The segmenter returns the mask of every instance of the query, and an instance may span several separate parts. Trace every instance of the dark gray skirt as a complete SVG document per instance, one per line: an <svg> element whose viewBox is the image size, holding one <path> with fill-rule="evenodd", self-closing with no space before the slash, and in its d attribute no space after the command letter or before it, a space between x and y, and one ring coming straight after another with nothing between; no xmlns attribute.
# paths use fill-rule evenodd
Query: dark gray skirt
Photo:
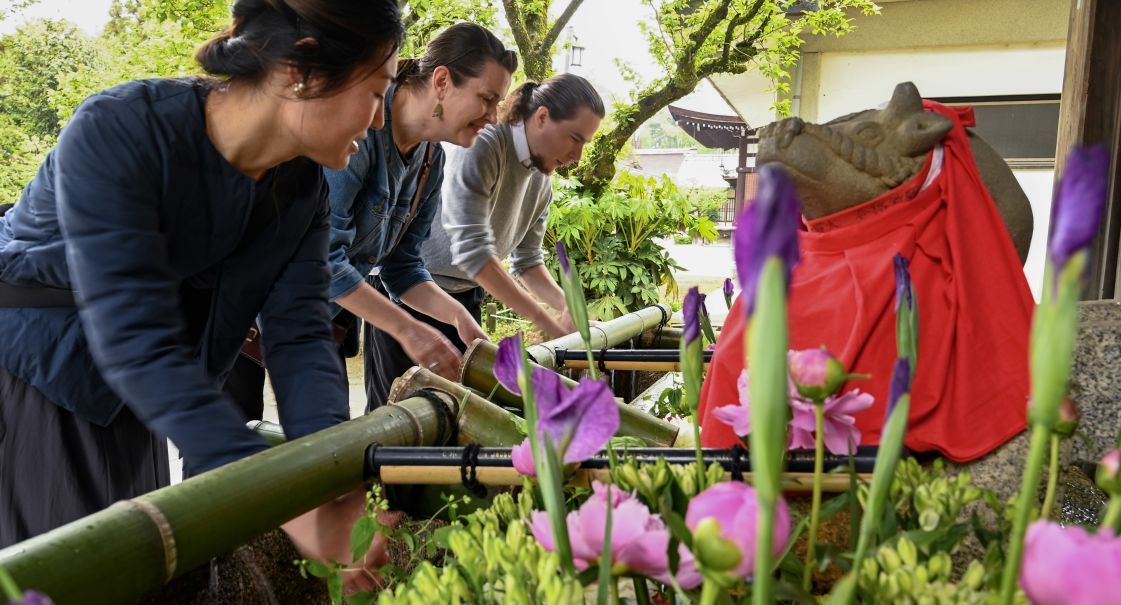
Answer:
<svg viewBox="0 0 1121 605"><path fill-rule="evenodd" d="M0 548L19 542L105 508L118 500L131 498L170 484L166 440L153 434L125 407L107 428L95 425L56 405L37 390L0 367Z"/></svg>

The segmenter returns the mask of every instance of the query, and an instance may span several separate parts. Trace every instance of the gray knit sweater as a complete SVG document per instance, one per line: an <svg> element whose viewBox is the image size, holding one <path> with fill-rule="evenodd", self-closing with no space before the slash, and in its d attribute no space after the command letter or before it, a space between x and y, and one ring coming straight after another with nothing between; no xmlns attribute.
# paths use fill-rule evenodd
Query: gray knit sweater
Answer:
<svg viewBox="0 0 1121 605"><path fill-rule="evenodd" d="M510 256L512 272L516 275L529 268L543 263L542 241L552 192L549 177L535 169L525 167L519 160L514 144L511 126L507 124L489 125L481 131L474 145L467 149L447 145L441 208L437 211L441 219L433 221L431 234L420 252L435 282L447 292L461 292L477 286L473 279L492 255L502 261Z"/></svg>

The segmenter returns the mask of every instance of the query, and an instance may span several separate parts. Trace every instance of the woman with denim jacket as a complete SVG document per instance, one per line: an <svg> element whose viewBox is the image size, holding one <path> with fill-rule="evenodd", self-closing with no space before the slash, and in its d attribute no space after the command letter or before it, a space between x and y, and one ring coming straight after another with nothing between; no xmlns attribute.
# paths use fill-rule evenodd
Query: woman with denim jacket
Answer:
<svg viewBox="0 0 1121 605"><path fill-rule="evenodd" d="M496 121L498 103L507 92L518 59L490 32L476 24L462 23L450 27L431 41L423 57L415 61L403 61L396 82L387 95L385 127L371 131L345 170L326 172L330 193L332 234L329 257L331 274L330 297L335 312L349 313L366 321L365 352L367 372L380 351L371 336L381 332L393 338L412 362L453 380L458 376L460 354L444 335L415 316L429 316L456 327L460 337L468 342L486 337L475 317L434 283L419 253L440 204L444 157L440 140L469 148L484 127ZM387 393L367 391L369 409L383 404Z"/></svg>
<svg viewBox="0 0 1121 605"><path fill-rule="evenodd" d="M262 318L265 351L279 372L274 378L280 414L291 439L346 421L349 411L344 376L329 328L327 252L330 232L329 208L321 165L343 168L370 127L382 124L382 99L395 76L402 25L394 0L235 0L232 26L201 47L195 57L212 78L137 80L94 94L79 107L18 203L0 219L0 379L0 548L168 484L167 438L174 440L191 471L205 471L268 448L219 388L255 316ZM350 562L349 526L364 510L361 490L289 521L284 528L304 557ZM346 582L351 589L368 589L372 575L348 572Z"/></svg>

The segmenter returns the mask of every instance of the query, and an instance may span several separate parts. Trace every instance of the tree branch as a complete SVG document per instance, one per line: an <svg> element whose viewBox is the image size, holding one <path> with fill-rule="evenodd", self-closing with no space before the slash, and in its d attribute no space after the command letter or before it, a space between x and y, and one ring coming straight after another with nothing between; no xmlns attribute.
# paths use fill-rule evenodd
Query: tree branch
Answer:
<svg viewBox="0 0 1121 605"><path fill-rule="evenodd" d="M730 2L725 0L721 0L718 4L716 9L709 13L705 20L700 27L689 36L690 42L690 47L684 50L689 57L696 51L701 48L718 25L726 18Z"/></svg>
<svg viewBox="0 0 1121 605"><path fill-rule="evenodd" d="M549 31L540 43L540 49L544 52L548 52L551 48L568 22L584 0L571 0L568 5L552 26Z"/></svg>
<svg viewBox="0 0 1121 605"><path fill-rule="evenodd" d="M746 13L730 19L725 33L725 37L722 52L722 60L726 62L729 60L733 42L735 35L735 29L740 26L749 23L758 13L765 1L766 0L756 0Z"/></svg>

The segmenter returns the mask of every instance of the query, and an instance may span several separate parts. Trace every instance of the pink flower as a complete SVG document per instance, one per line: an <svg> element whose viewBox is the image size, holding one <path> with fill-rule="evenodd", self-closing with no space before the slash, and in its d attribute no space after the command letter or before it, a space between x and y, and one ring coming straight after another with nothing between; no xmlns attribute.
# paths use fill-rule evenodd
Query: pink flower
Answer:
<svg viewBox="0 0 1121 605"><path fill-rule="evenodd" d="M1024 546L1024 555L1019 578L1020 585L1033 605L1109 605L1117 603L1121 588L1121 539L1111 534L1108 529L1098 534L1091 534L1079 527L1064 527L1048 521L1037 521L1028 528Z"/></svg>
<svg viewBox="0 0 1121 605"><path fill-rule="evenodd" d="M668 584L670 580L668 550L670 538L668 530L658 515L654 514L632 494L612 487L611 492L612 520L611 542L612 568L614 574L638 573ZM598 482L593 484L593 494L579 509L568 514L566 521L576 568L583 570L599 562L605 534L608 486ZM701 578L695 567L691 554L683 545L679 545L680 562L677 580L687 590L701 584ZM534 511L531 516L531 530L544 549L554 551L555 545L546 511Z"/></svg>
<svg viewBox="0 0 1121 605"><path fill-rule="evenodd" d="M743 438L751 432L749 377L745 368L739 376L738 383L739 403L720 407L713 410L715 417L722 422L731 426L735 434Z"/></svg>
<svg viewBox="0 0 1121 605"><path fill-rule="evenodd" d="M827 398L823 404L825 413L824 426L825 430L824 443L829 452L835 455L847 455L851 447L854 451L859 444L861 433L855 426L854 414L871 406L875 399L871 395L855 389L841 395ZM791 428L788 447L791 449L815 447L814 435L815 429L815 408L814 404L798 398L791 398L793 417L790 423Z"/></svg>
<svg viewBox="0 0 1121 605"><path fill-rule="evenodd" d="M513 467L517 470L519 474L532 477L536 477L536 471L531 447L528 437L520 444L512 447L511 452Z"/></svg>
<svg viewBox="0 0 1121 605"><path fill-rule="evenodd" d="M804 397L817 400L822 400L832 395L839 389L845 378L845 370L843 366L833 355L823 348L788 352L789 373L798 393Z"/></svg>
<svg viewBox="0 0 1121 605"><path fill-rule="evenodd" d="M714 519L720 526L720 538L734 544L741 554L741 559L732 572L737 577L749 577L754 573L755 561L758 504L754 488L735 481L719 483L703 491L690 501L685 518L686 525L692 532L706 519ZM776 558L782 553L790 534L790 516L785 500L779 497L777 505L774 533L774 554Z"/></svg>

